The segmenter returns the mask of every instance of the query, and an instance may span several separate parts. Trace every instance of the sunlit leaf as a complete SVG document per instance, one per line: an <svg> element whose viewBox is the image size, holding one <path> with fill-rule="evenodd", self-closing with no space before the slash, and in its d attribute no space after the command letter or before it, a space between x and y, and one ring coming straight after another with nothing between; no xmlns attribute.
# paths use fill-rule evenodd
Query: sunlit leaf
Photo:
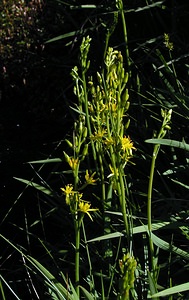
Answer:
<svg viewBox="0 0 189 300"><path fill-rule="evenodd" d="M150 297L152 298L155 299L153 298L159 297L163 297L174 294L179 293L186 291L188 291L189 289L189 282L182 284L169 288L157 293Z"/></svg>
<svg viewBox="0 0 189 300"><path fill-rule="evenodd" d="M115 232L106 235L100 236L96 238L90 240L87 242L92 242L104 240L116 238L124 236L124 233L119 232ZM140 225L142 226L137 226L132 229L132 233L134 234L146 232L148 231L148 226L146 225ZM156 230L161 229L165 226L169 225L171 223L169 222L159 222L161 223L156 223L152 224L152 230Z"/></svg>
<svg viewBox="0 0 189 300"><path fill-rule="evenodd" d="M148 139L144 141L147 143L158 144L168 146L175 147L186 150L187 151L189 151L189 144L186 144L183 140L182 142L174 140L166 139Z"/></svg>
<svg viewBox="0 0 189 300"><path fill-rule="evenodd" d="M33 164L39 164L54 163L58 163L64 161L60 158L54 158L50 159L40 160L34 161L30 161L26 163Z"/></svg>

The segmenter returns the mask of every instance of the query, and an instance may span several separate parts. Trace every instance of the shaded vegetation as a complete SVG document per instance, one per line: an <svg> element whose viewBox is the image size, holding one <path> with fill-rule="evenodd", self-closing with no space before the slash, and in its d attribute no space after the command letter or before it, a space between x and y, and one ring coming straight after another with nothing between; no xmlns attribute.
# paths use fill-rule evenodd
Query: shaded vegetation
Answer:
<svg viewBox="0 0 189 300"><path fill-rule="evenodd" d="M1 156L1 250L0 292L3 299L132 299L160 299L189 299L189 286L187 282L189 253L188 210L188 124L189 112L188 77L188 23L189 7L186 1L87 1L47 1L2 1L0 15L1 33L1 110L0 114Z"/></svg>

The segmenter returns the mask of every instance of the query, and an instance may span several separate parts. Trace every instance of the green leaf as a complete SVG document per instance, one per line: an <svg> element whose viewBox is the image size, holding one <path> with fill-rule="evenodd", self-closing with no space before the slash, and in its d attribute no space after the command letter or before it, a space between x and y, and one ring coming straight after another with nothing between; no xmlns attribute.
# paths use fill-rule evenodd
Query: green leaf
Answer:
<svg viewBox="0 0 189 300"><path fill-rule="evenodd" d="M44 284L48 286L52 292L53 291L57 296L57 299L62 300L79 300L79 298L74 295L70 294L67 287L66 288L59 282L57 280L44 266L35 259L32 257L24 254L24 252L22 251L10 241L2 235L0 233L0 237L4 240L9 244L23 256L26 260L28 262L32 265L36 272L37 270L44 278Z"/></svg>
<svg viewBox="0 0 189 300"><path fill-rule="evenodd" d="M189 186L182 183L172 178L171 179L172 181L178 184L187 189L189 189Z"/></svg>
<svg viewBox="0 0 189 300"><path fill-rule="evenodd" d="M85 299L92 300L94 300L94 296L91 295L84 287L80 286L80 288L82 291L85 297Z"/></svg>
<svg viewBox="0 0 189 300"><path fill-rule="evenodd" d="M95 29L92 27L91 28L87 28L83 30L78 31L74 31L66 33L62 35L60 35L49 40L45 42L46 44L49 43L54 42L70 37L75 36L79 34L84 34L89 30Z"/></svg>
<svg viewBox="0 0 189 300"><path fill-rule="evenodd" d="M74 36L78 33L77 31L73 31L62 35L60 35L49 40L44 43L49 43L61 40L62 39L63 39Z"/></svg>
<svg viewBox="0 0 189 300"><path fill-rule="evenodd" d="M92 242L104 240L115 238L119 237L124 236L124 234L119 232L114 232L116 233L111 233L106 235L100 236L96 238L86 241L88 242Z"/></svg>
<svg viewBox="0 0 189 300"><path fill-rule="evenodd" d="M64 286L56 280L56 278L40 263L37 260L30 256L27 256L29 262L32 262L32 264L43 276L43 277L47 279L48 286L50 283L50 288L57 294L61 296L66 297L65 299L74 300L79 300L79 298L74 294L72 295L69 293L67 288L64 288Z"/></svg>
<svg viewBox="0 0 189 300"><path fill-rule="evenodd" d="M21 300L16 294L13 290L9 284L0 273L0 288L2 296L2 300L6 300L4 293L3 286L2 287L2 282L4 282L4 283L10 291L15 297L17 300Z"/></svg>
<svg viewBox="0 0 189 300"><path fill-rule="evenodd" d="M178 255L182 257L186 260L189 260L189 253L175 246L170 244L162 239L156 236L155 234L151 233L151 237L154 244L158 247L166 251L168 251Z"/></svg>
<svg viewBox="0 0 189 300"><path fill-rule="evenodd" d="M149 271L148 272L148 276L150 291L153 296L155 293L157 293L157 287L152 276L151 275ZM153 297L157 299L154 300L158 300L158 297Z"/></svg>
<svg viewBox="0 0 189 300"><path fill-rule="evenodd" d="M134 227L133 230L133 234L141 233L149 231L148 230L148 226L146 225L142 225L140 226ZM161 229L165 226L166 226L170 224L170 222L158 222L160 223L156 223L152 224L152 231L156 230Z"/></svg>
<svg viewBox="0 0 189 300"><path fill-rule="evenodd" d="M118 232L114 232L109 234L97 237L87 241L88 242L92 242L104 240L115 238L117 238L125 235L123 234L125 233ZM148 226L146 225L140 225L142 226L138 226L134 227L132 233L134 234L146 232L148 231ZM165 226L169 225L171 223L169 222L159 222L161 223L156 223L152 224L152 230L156 230L161 229Z"/></svg>
<svg viewBox="0 0 189 300"><path fill-rule="evenodd" d="M28 180L22 179L23 178L12 177L15 179L21 182L27 184L25 185L33 187L40 191L46 194L51 196L53 195L53 191L43 186Z"/></svg>
<svg viewBox="0 0 189 300"><path fill-rule="evenodd" d="M147 143L157 144L164 145L174 147L175 147L186 150L187 151L189 151L189 144L186 144L184 141L180 142L175 140L165 139L148 139L144 141Z"/></svg>
<svg viewBox="0 0 189 300"><path fill-rule="evenodd" d="M51 158L53 159L49 159L34 161L30 161L26 163L30 164L39 164L54 163L58 163L64 161L62 159L58 158Z"/></svg>
<svg viewBox="0 0 189 300"><path fill-rule="evenodd" d="M177 293L182 293L180 292L188 291L189 289L189 282L183 284L181 284L167 289L157 293L151 296L151 298L162 297L163 297Z"/></svg>

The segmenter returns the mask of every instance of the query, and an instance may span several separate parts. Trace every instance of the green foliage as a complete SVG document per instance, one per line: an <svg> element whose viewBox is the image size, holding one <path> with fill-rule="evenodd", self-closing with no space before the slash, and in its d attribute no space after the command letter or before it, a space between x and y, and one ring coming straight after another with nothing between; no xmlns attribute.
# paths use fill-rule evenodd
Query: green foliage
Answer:
<svg viewBox="0 0 189 300"><path fill-rule="evenodd" d="M74 24L73 29L67 25L64 31L51 36L46 43L47 47L56 47L60 45L76 47L78 60L74 60L69 66L73 83L70 91L72 101L67 109L74 118L72 128L67 131L60 151L47 159L30 160L28 164L34 172L34 178L28 180L15 176L16 180L26 185L24 192L20 194L15 203L18 205L21 198L28 199L24 196L28 189L33 196L33 202L38 199L39 216L33 220L24 212L24 225L13 223L17 231L22 231L27 240L25 248L20 241L20 246L1 235L2 240L12 247L21 257L32 285L39 291L38 284L43 287L49 299L140 299L169 297L165 299L184 299L189 289L185 279L188 274L188 232L187 228L188 212L186 208L188 184L186 180L188 157L188 91L185 80L180 73L188 68L184 55L179 47L179 39L170 27L170 19L164 18L164 14L173 9L170 4L160 1L146 5L142 1L125 3L119 0L114 2L104 1L102 5L84 4L72 1L71 5L66 2L57 4L61 10L62 6L70 17L70 22ZM0 288L2 296L5 300L7 288L15 297L19 297L9 283L5 276L1 275ZM40 238L40 246L43 250L43 255L24 254L32 249L32 237L36 246ZM52 245L46 236L50 230L56 235L56 241ZM43 238L32 230L39 225L45 234ZM146 21L145 35L141 32ZM78 20L73 19L77 14ZM6 215L7 220L10 210Z"/></svg>

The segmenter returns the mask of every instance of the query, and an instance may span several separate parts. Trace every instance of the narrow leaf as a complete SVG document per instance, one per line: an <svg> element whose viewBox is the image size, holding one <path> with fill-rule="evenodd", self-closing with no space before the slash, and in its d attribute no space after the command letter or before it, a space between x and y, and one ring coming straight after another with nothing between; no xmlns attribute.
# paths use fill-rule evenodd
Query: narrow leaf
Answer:
<svg viewBox="0 0 189 300"><path fill-rule="evenodd" d="M181 284L167 289L157 293L152 296L151 297L151 298L162 297L163 297L177 293L182 293L180 292L188 291L189 289L189 282L186 283L182 284Z"/></svg>
<svg viewBox="0 0 189 300"><path fill-rule="evenodd" d="M155 293L157 293L157 288L153 278L148 270L148 276L150 291L153 296ZM157 299L154 300L158 300L158 298L157 297L153 297Z"/></svg>
<svg viewBox="0 0 189 300"><path fill-rule="evenodd" d="M124 234L119 232L114 232L116 233L111 233L106 235L100 236L96 238L86 241L88 242L92 242L104 240L115 238L119 237L124 236Z"/></svg>
<svg viewBox="0 0 189 300"><path fill-rule="evenodd" d="M182 183L176 180L171 178L172 181L178 184L187 189L189 189L189 186Z"/></svg>
<svg viewBox="0 0 189 300"><path fill-rule="evenodd" d="M151 237L154 244L158 247L162 249L176 254L182 257L186 260L189 260L189 253L175 246L170 244L162 239L156 236L155 234L151 233Z"/></svg>
<svg viewBox="0 0 189 300"><path fill-rule="evenodd" d="M26 163L30 164L39 164L54 163L58 163L64 161L60 158L51 158L53 159L49 159L34 161L30 161Z"/></svg>
<svg viewBox="0 0 189 300"><path fill-rule="evenodd" d="M115 232L106 235L100 236L96 238L86 241L88 242L92 242L104 240L115 238L119 238L118 237L124 236L124 234L120 232ZM133 232L132 233L134 234L146 232L148 231L147 225L140 225L142 226L137 226L133 228ZM165 226L169 225L171 223L169 222L159 222L161 223L156 223L152 224L152 230L156 230L161 229Z"/></svg>
<svg viewBox="0 0 189 300"><path fill-rule="evenodd" d="M85 297L85 299L92 300L94 300L94 296L91 295L84 287L80 286L80 288L82 291Z"/></svg>
<svg viewBox="0 0 189 300"><path fill-rule="evenodd" d="M24 183L29 186L33 187L42 192L48 195L52 196L53 192L53 191L50 190L43 186L28 180L22 179L23 178L12 177L15 179L23 183Z"/></svg>
<svg viewBox="0 0 189 300"><path fill-rule="evenodd" d="M186 150L187 151L189 151L189 144L186 144L183 140L182 142L174 140L166 139L148 139L144 141L147 143L157 144L164 145L174 147L175 147Z"/></svg>

